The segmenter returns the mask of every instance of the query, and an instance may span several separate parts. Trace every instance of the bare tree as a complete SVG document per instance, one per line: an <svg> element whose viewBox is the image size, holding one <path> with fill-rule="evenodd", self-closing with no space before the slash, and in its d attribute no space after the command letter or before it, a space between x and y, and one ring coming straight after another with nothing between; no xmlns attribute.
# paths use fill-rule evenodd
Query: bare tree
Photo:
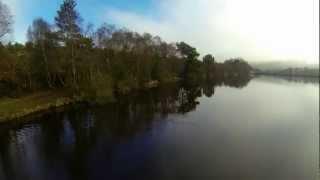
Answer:
<svg viewBox="0 0 320 180"><path fill-rule="evenodd" d="M51 29L51 25L44 20L40 18L34 20L32 25L28 30L27 35L29 42L31 42L41 48L42 55L46 71L47 81L48 84L50 88L52 87L51 78L49 68L48 56L47 54L48 48L50 41Z"/></svg>
<svg viewBox="0 0 320 180"><path fill-rule="evenodd" d="M0 40L6 35L11 32L12 28L13 20L11 13L7 5L3 3L0 0Z"/></svg>
<svg viewBox="0 0 320 180"><path fill-rule="evenodd" d="M115 33L117 30L115 26L114 25L110 25L106 23L104 23L99 27L95 33L95 41L96 45L100 48L105 48L109 47L110 49L109 44L110 44L109 41L112 37L113 33Z"/></svg>

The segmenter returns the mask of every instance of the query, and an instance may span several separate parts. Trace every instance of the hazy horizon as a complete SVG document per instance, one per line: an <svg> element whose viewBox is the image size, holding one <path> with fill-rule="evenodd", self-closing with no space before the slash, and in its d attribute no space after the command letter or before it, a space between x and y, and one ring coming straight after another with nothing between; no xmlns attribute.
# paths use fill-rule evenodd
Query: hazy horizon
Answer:
<svg viewBox="0 0 320 180"><path fill-rule="evenodd" d="M228 58L235 57L242 57L250 62L259 62L280 61L285 62L298 61L307 64L319 65L319 1L311 0L284 0L280 1L272 0L265 1L247 0L240 1L232 0L163 0L159 1L151 0L143 0L138 3L133 3L127 0L109 0L105 1L93 0L89 2L84 0L78 0L78 10L84 20L83 25L91 22L97 27L104 22L124 27L141 33L146 32L159 36L165 40L171 42L185 41L198 49L202 56L208 53L213 54L216 58L220 62ZM38 17L42 17L51 23L54 23L53 19L62 0L46 2L38 0L31 0L27 2L22 0L5 0L4 3L8 4L14 16L15 23L13 37L14 41L21 42L25 42L27 29L34 19Z"/></svg>

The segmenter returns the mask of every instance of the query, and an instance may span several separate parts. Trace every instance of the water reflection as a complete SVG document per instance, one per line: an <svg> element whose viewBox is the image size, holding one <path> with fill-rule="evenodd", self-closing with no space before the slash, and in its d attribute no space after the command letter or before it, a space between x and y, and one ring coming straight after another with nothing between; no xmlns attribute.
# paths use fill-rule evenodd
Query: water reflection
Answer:
<svg viewBox="0 0 320 180"><path fill-rule="evenodd" d="M319 77L305 77L289 76L258 76L261 78L273 80L282 80L295 83L299 83L312 84L319 84L319 79L320 81Z"/></svg>
<svg viewBox="0 0 320 180"><path fill-rule="evenodd" d="M280 146L279 141L272 142L269 138L270 134L264 130L257 133L255 129L247 132L254 133L256 137L234 136L240 128L232 128L235 123L248 123L251 119L237 119L237 121L229 120L224 111L204 110L206 108L212 108L208 101L219 102L219 110L227 107L222 103L242 95L227 97L233 93L233 89L225 89L228 93L224 95L216 96L216 89L223 85L242 88L249 84L249 79L217 81L197 86L187 86L171 84L149 91L139 92L119 98L119 103L90 107L83 105L79 105L69 108L64 111L47 114L36 118L30 123L22 124L4 125L0 126L0 180L9 180L28 179L32 180L103 179L199 179L199 177L208 177L220 179L232 178L236 177L256 180L267 179L274 176L265 173L278 170L272 169L273 158L282 158L285 167L289 166L288 162L298 162L298 160L285 161L285 157L271 156L258 157L266 149L273 149L275 153L279 151L276 147L286 148L285 143ZM260 168L252 166L259 158L268 164ZM207 125L205 116L220 118ZM192 119L193 123L199 122L196 127L192 124L180 124L187 119ZM242 117L237 110L227 115L237 117ZM249 168L257 168L256 174L252 174ZM245 114L249 117L256 117L260 114ZM206 104L199 110L203 113L199 114L198 106ZM251 152L245 151L246 147L251 147ZM275 147L270 148L271 143L277 143ZM242 156L246 157L247 161L243 162ZM268 141L261 145L259 141ZM285 134L284 139L291 137ZM258 105L252 103L252 108ZM281 133L279 137L274 139L281 139ZM287 156L291 159L293 155ZM240 167L241 163L246 165ZM229 127L232 131L227 131ZM197 129L200 125L201 130ZM234 172L233 176L230 172Z"/></svg>

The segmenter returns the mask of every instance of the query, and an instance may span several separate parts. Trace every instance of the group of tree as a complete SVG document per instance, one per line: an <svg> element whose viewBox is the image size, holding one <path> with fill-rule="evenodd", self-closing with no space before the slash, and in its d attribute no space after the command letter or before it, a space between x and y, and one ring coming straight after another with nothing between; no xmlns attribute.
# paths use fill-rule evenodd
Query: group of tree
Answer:
<svg viewBox="0 0 320 180"><path fill-rule="evenodd" d="M235 75L248 74L250 67L243 59L233 59L221 64L216 63L212 55L205 55L202 62L199 58L199 54L195 48L183 42L179 43L167 43L157 36L153 36L147 33L141 34L123 28L119 28L105 23L96 29L90 24L84 27L80 15L76 10L76 0L64 0L54 19L54 25L41 18L35 19L27 31L27 40L25 44L0 43L0 81L8 83L13 87L24 90L55 89L65 89L73 95L94 98L111 97L115 93L125 93L133 89L138 89L144 87L151 82L164 82L182 80L193 84L218 77L217 73L225 75ZM0 39L11 31L12 17L7 6L0 2Z"/></svg>

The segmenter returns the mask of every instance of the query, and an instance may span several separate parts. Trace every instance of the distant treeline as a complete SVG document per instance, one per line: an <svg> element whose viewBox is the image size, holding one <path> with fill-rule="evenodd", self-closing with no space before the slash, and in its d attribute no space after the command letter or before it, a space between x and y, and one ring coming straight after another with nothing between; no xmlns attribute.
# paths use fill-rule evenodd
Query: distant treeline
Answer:
<svg viewBox="0 0 320 180"><path fill-rule="evenodd" d="M105 23L96 29L92 25L82 26L80 14L76 10L76 0L64 0L60 7L54 20L55 24L50 24L41 18L35 19L27 31L27 40L25 44L13 43L0 43L0 80L14 89L22 91L35 91L43 89L63 89L75 96L95 99L110 98L116 93L126 93L134 89L139 89L153 86L161 83L175 81L182 81L188 84L198 84L204 81L212 81L219 78L227 78L248 77L252 67L240 57L228 60L223 63L216 63L214 57L210 54L203 57L202 62L199 58L199 54L195 48L183 42L175 43L167 43L157 36L153 36L147 33L141 34L125 29L116 27ZM0 31L6 29L8 33L12 18L7 18L8 23L1 23ZM5 5L0 3L0 9L7 9ZM0 16L10 16L8 9L5 14Z"/></svg>
<svg viewBox="0 0 320 180"><path fill-rule="evenodd" d="M257 74L272 75L286 76L309 77L320 77L319 68L286 68L288 69L278 70L255 70L255 73Z"/></svg>

